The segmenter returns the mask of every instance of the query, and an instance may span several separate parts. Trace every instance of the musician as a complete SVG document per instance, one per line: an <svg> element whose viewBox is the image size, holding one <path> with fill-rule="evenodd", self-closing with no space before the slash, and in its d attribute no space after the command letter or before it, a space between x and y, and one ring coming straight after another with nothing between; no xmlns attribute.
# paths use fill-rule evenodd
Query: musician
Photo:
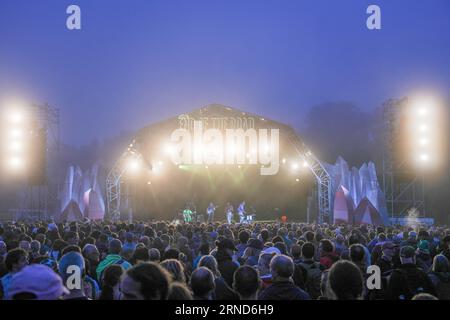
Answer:
<svg viewBox="0 0 450 320"><path fill-rule="evenodd" d="M229 203L231 202L227 202L225 209L226 216L228 224L231 224L233 219L233 206Z"/></svg>
<svg viewBox="0 0 450 320"><path fill-rule="evenodd" d="M215 211L216 210L218 206L215 206L211 201L206 211L208 219L207 221L208 223L212 223L214 219L214 215Z"/></svg>
<svg viewBox="0 0 450 320"><path fill-rule="evenodd" d="M185 223L189 223L192 222L192 218L193 214L192 210L191 210L189 205L187 205L183 212L183 218Z"/></svg>
<svg viewBox="0 0 450 320"><path fill-rule="evenodd" d="M239 205L238 209L237 209L240 221L240 223L243 223L245 221L246 217L245 218L246 213L245 208L245 201L244 201Z"/></svg>

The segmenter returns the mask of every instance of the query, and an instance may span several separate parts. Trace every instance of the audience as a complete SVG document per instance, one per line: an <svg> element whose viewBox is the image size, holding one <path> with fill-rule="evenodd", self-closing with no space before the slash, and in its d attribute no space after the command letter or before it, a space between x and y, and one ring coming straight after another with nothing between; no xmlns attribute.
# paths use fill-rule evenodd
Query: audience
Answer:
<svg viewBox="0 0 450 320"><path fill-rule="evenodd" d="M438 226L358 226L296 223L256 222L252 224L193 223L189 224L176 224L168 222L92 222L86 221L59 223L39 221L31 222L0 223L0 299L131 300L192 300L302 300L317 299L340 300L379 299L402 300L450 300L450 229ZM371 289L367 282L372 273L366 272L372 261L380 270L381 289Z"/></svg>

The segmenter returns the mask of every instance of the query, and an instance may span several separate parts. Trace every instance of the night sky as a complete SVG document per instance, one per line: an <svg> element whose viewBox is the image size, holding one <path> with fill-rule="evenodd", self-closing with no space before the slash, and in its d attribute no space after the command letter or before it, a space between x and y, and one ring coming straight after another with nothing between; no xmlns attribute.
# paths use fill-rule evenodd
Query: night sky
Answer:
<svg viewBox="0 0 450 320"><path fill-rule="evenodd" d="M371 110L389 97L399 97L421 90L432 90L445 97L450 96L450 1L446 0L307 0L77 0L42 0L38 1L0 0L0 100L18 97L28 101L49 103L60 108L62 137L65 142L76 145L88 143L93 139L113 136L124 130L136 130L146 125L210 103L220 103L300 127L308 109L318 104L330 101L350 101L365 110ZM372 32L366 28L366 9L369 4L379 4L382 10L382 30ZM66 7L71 4L80 5L82 12L82 31L69 31L66 27Z"/></svg>

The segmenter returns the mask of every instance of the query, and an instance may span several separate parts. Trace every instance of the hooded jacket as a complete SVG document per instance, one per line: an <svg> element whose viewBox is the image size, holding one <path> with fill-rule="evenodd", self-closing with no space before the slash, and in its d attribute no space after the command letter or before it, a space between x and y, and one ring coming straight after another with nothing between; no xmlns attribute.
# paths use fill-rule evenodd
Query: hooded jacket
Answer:
<svg viewBox="0 0 450 320"><path fill-rule="evenodd" d="M104 270L109 266L115 264L121 265L125 270L131 268L131 264L124 259L119 255L115 254L109 254L100 262L96 270L97 278L97 279L99 283L103 282L101 277Z"/></svg>

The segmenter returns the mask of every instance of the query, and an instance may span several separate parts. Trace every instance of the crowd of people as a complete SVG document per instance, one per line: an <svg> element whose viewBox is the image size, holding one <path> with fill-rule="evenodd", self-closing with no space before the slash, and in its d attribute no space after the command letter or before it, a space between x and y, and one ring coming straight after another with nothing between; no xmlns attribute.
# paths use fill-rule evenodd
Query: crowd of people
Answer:
<svg viewBox="0 0 450 320"><path fill-rule="evenodd" d="M445 227L410 226L359 226L297 223L257 222L250 224L146 222L95 222L87 221L57 223L46 221L31 223L0 223L0 298L12 300L38 299L43 300L130 300L314 300L318 299L339 300L385 300L450 299L450 230Z"/></svg>

